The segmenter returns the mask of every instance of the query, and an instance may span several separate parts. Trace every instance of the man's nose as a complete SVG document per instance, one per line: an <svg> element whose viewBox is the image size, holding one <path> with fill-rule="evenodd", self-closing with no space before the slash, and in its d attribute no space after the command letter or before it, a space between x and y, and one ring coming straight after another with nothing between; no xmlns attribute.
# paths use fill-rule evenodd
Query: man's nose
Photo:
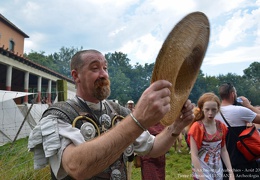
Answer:
<svg viewBox="0 0 260 180"><path fill-rule="evenodd" d="M108 78L109 76L107 71L103 69L101 70L100 71L100 77Z"/></svg>

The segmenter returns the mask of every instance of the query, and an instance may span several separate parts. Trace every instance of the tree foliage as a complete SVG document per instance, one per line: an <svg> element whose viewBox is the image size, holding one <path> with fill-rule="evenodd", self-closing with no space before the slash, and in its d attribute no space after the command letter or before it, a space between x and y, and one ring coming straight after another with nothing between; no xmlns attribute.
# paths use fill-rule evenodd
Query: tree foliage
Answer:
<svg viewBox="0 0 260 180"><path fill-rule="evenodd" d="M82 47L79 49L73 47L69 48L62 47L58 53L51 54L51 56L57 68L56 69L57 72L66 76L70 78L71 78L70 69L70 62L73 55L80 50L82 50Z"/></svg>
<svg viewBox="0 0 260 180"><path fill-rule="evenodd" d="M244 70L245 77L248 79L252 79L250 80L254 83L259 83L260 81L260 62L253 62L249 67Z"/></svg>
<svg viewBox="0 0 260 180"><path fill-rule="evenodd" d="M32 61L45 67L48 67L50 69L55 70L57 69L57 65L54 62L51 55L45 55L45 52L43 51L37 52L30 50L32 51L28 54L26 54L25 52L24 57Z"/></svg>
<svg viewBox="0 0 260 180"><path fill-rule="evenodd" d="M149 86L152 73L154 67L154 63L142 65L138 63L131 65L130 60L127 56L128 55L121 52L106 53L105 56L108 62L108 69L111 82L111 94L109 99L117 99L121 105L125 105L127 101L131 99L136 103L145 89ZM233 84L236 88L238 96L242 95L247 97L251 101L252 105L260 105L260 62L253 62L249 67L244 70L244 75L240 76L235 74L229 73L225 75L213 76L205 76L201 70L200 71L189 97L192 102L196 103L199 97L206 92L213 92L218 96L218 88L222 83L229 82ZM45 52L39 52L31 51L28 55L25 53L25 57L37 63L47 67L55 71L68 77L70 77L70 61L72 56L78 51L84 49L81 47L80 49L72 47L73 48L68 48L62 47L59 52L49 55L45 55Z"/></svg>
<svg viewBox="0 0 260 180"><path fill-rule="evenodd" d="M151 77L154 65L154 63L150 64L147 64L147 63L143 66L137 63L134 67L131 79L132 80L131 83L132 92L131 92L133 99L136 103L140 97L145 89L150 85Z"/></svg>
<svg viewBox="0 0 260 180"><path fill-rule="evenodd" d="M120 103L125 102L129 99L131 98L130 93L130 80L128 76L127 75L132 66L129 64L130 60L126 57L128 56L120 52L116 52L114 53L109 53L105 55L106 58L108 62L108 69L111 82L111 89L112 95L108 98L118 100Z"/></svg>

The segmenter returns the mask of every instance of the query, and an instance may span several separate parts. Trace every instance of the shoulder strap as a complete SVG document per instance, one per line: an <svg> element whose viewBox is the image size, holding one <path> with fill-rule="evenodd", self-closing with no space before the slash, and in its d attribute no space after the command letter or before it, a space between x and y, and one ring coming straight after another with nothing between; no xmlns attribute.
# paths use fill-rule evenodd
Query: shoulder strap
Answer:
<svg viewBox="0 0 260 180"><path fill-rule="evenodd" d="M239 136L240 135L235 134L235 133L230 125L225 118L221 111L220 112L220 113L222 117L228 126L231 132L237 137L238 137L239 140L242 144L248 151L249 152L253 155L256 156L244 142Z"/></svg>
<svg viewBox="0 0 260 180"><path fill-rule="evenodd" d="M221 111L220 112L220 113L223 119L228 126L230 128L231 128L230 124L228 122Z"/></svg>
<svg viewBox="0 0 260 180"><path fill-rule="evenodd" d="M42 116L43 117L45 117L51 114L56 115L60 117L65 121L71 124L72 124L73 120L78 116L84 115L91 114L97 119L94 114L91 110L86 104L82 102L76 97L75 99L69 99L66 101L61 101L56 103L51 106L46 110L44 112Z"/></svg>
<svg viewBox="0 0 260 180"><path fill-rule="evenodd" d="M64 101L60 101L62 102L58 102L52 105L46 110L43 113L42 118L47 116L50 115L56 115L60 117L65 121L69 123L72 123L73 119L78 116L79 116L79 113L73 108L71 106L68 102Z"/></svg>
<svg viewBox="0 0 260 180"><path fill-rule="evenodd" d="M97 117L86 103L82 102L82 100L76 96L76 100L80 106L79 107L83 110L81 110L83 114L80 115L85 115L84 112L86 112L92 114L96 122L98 122L98 118ZM77 110L77 106L73 106L76 108ZM80 110L79 108L78 110Z"/></svg>
<svg viewBox="0 0 260 180"><path fill-rule="evenodd" d="M239 135L238 135L234 132L232 128L226 119L221 111L220 112L220 113L223 119L228 126L231 132L237 137L238 137L239 141L240 140Z"/></svg>
<svg viewBox="0 0 260 180"><path fill-rule="evenodd" d="M117 113L110 103L110 101L105 100L105 102L104 102L110 109L112 114L114 115L118 115L118 111Z"/></svg>

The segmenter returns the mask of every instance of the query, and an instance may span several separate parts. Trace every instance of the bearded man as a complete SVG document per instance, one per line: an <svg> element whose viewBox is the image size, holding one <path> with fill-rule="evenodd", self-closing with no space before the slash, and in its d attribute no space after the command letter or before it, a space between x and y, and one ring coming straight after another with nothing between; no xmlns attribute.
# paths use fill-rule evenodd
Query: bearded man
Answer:
<svg viewBox="0 0 260 180"><path fill-rule="evenodd" d="M41 120L33 130L30 135L28 145L29 150L34 151L34 168L38 169L50 164L53 179L127 179L126 166L126 161L134 152L140 155L146 155L152 157L157 157L166 153L170 148L184 127L188 125L194 117L192 112L193 106L188 99L182 109L182 115L155 137L149 133L146 129L158 123L166 113L170 111L170 91L171 83L165 80L159 80L150 85L143 93L135 107L135 111L131 112L129 109L111 101L106 100L110 94L110 85L107 60L98 50L84 50L76 53L72 58L71 63L71 74L74 80L76 87L76 96L64 102L58 102L53 105L44 112Z"/></svg>

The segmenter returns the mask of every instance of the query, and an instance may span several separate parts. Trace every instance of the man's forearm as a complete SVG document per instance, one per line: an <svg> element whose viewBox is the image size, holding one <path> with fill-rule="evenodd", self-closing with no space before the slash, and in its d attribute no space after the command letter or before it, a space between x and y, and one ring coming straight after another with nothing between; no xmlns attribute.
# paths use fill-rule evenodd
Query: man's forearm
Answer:
<svg viewBox="0 0 260 180"><path fill-rule="evenodd" d="M260 110L259 109L255 107L250 104L246 106L244 107L246 107L253 111L254 112L258 114L260 114Z"/></svg>
<svg viewBox="0 0 260 180"><path fill-rule="evenodd" d="M169 150L176 140L181 132L178 128L177 130L173 125L169 125L171 126L165 127L165 128L162 132L155 137L155 141L152 149L149 153L148 155L151 157L158 157L164 154Z"/></svg>
<svg viewBox="0 0 260 180"><path fill-rule="evenodd" d="M65 149L63 154L62 161L63 166L67 173L68 173L72 176L77 179L83 179L90 178L106 169L108 166L115 162L128 146L143 132L132 120L130 116L128 116L114 128L105 133L99 137L87 142L83 143L78 146L70 146Z"/></svg>

